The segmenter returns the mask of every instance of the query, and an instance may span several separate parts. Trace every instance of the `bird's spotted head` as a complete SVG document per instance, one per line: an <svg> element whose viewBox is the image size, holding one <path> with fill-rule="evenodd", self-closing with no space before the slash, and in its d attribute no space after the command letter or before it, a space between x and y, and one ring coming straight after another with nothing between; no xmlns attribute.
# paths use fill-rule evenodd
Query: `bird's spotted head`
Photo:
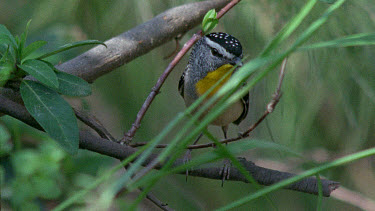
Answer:
<svg viewBox="0 0 375 211"><path fill-rule="evenodd" d="M236 57L242 58L242 47L240 42L236 38L229 34L221 32L215 32L209 34L205 36L206 42L213 50L216 55L216 52L220 54L219 56L224 56L228 58L229 59Z"/></svg>
<svg viewBox="0 0 375 211"><path fill-rule="evenodd" d="M187 69L188 69L187 74L189 74L196 80L200 79L204 77L210 72L217 70L230 70L234 66L238 67L242 66L242 58L243 56L241 43L236 38L231 35L221 32L216 32L203 36L194 46L192 52L191 52ZM225 67L224 69L220 67Z"/></svg>

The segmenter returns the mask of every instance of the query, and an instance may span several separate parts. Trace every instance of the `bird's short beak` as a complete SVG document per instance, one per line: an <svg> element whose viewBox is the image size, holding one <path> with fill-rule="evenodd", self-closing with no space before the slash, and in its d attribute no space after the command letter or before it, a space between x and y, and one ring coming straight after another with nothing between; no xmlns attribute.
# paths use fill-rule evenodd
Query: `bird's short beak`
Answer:
<svg viewBox="0 0 375 211"><path fill-rule="evenodd" d="M242 67L243 65L241 58L237 57L233 60L233 64L232 62L233 65L237 65L237 67Z"/></svg>

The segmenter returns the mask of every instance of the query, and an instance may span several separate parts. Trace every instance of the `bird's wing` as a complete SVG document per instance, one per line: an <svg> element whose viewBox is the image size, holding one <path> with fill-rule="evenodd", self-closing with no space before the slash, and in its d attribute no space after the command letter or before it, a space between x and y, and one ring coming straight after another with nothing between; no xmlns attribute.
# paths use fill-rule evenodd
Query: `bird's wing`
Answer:
<svg viewBox="0 0 375 211"><path fill-rule="evenodd" d="M184 97L184 89L185 75L186 69L182 74L180 78L178 86L178 90L181 96Z"/></svg>
<svg viewBox="0 0 375 211"><path fill-rule="evenodd" d="M237 125L246 118L247 115L249 110L249 92L241 98L241 102L243 105L243 111L239 118L233 122L233 123Z"/></svg>

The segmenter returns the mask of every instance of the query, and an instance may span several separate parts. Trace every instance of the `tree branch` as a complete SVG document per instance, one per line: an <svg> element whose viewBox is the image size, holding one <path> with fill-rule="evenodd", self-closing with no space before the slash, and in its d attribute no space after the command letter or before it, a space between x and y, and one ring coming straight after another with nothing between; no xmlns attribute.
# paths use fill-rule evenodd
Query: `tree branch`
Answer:
<svg viewBox="0 0 375 211"><path fill-rule="evenodd" d="M60 70L78 76L89 82L92 82L101 76L110 72L116 68L121 66L159 46L173 39L180 34L184 34L200 23L203 17L208 10L214 8L218 10L225 6L230 0L214 0L187 4L170 9L158 15L152 19L128 31L105 42L107 48L100 45L95 47L81 55L74 58L60 65L55 66Z"/></svg>
<svg viewBox="0 0 375 211"><path fill-rule="evenodd" d="M80 148L85 149L107 155L122 160L129 156L137 150L134 148L109 141L92 135L92 134L85 132L80 132ZM295 176L295 174L264 168L256 165L252 162L248 161L244 158L238 158L240 162L258 183L262 185L271 185L291 177ZM220 172L222 167L222 163L216 163L214 164L208 164L197 167L189 171L189 175L219 180L223 178ZM318 183L315 177L308 177L284 188L287 189L318 195ZM338 182L322 179L323 195L329 197L332 191L340 187ZM249 183L249 181L243 176L239 170L233 167L231 170L231 175L228 181L239 181ZM158 154L153 154L141 165L146 166L157 158ZM183 165L185 160L179 159L172 165L175 166ZM164 165L159 163L155 167L155 169L161 169ZM178 173L185 175L185 171L183 171Z"/></svg>
<svg viewBox="0 0 375 211"><path fill-rule="evenodd" d="M85 112L73 107L74 112L78 119L97 132L99 136L105 139L107 139L111 141L116 141L116 140L107 130L95 117Z"/></svg>
<svg viewBox="0 0 375 211"><path fill-rule="evenodd" d="M80 139L79 146L81 149L85 149L122 160L134 153L137 149L123 145L95 136L89 132L85 131L80 131ZM260 167L254 164L254 163L243 158L239 158L240 162L259 184L266 185L271 185L288 178L294 176L294 174ZM7 114L27 124L40 130L43 130L38 123L33 119L24 106L14 102L0 94L0 112ZM189 171L189 175L219 180L223 179L222 178L220 173L222 165L217 163L215 164L206 164ZM318 195L318 183L314 176L297 182L284 188L302 192ZM327 197L330 196L331 192L339 187L339 183L338 182L322 179L323 195ZM248 183L247 179L236 168L232 168L229 181L240 181ZM152 162L159 154L153 154L141 165L146 166ZM179 159L175 161L174 166L184 165L184 159ZM161 169L164 165L159 163L155 167L155 169ZM185 170L178 173L185 175Z"/></svg>
<svg viewBox="0 0 375 211"><path fill-rule="evenodd" d="M3 95L2 90L0 90L0 112L13 117L39 130L45 131L43 129L35 120L29 113L24 106L20 104L9 99Z"/></svg>

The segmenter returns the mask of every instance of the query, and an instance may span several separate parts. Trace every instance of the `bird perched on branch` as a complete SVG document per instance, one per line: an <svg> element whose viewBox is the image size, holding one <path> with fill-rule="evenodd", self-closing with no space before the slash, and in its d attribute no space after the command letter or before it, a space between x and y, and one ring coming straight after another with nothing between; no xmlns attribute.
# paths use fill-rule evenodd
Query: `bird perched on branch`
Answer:
<svg viewBox="0 0 375 211"><path fill-rule="evenodd" d="M184 100L187 107L191 105L195 101L226 75L233 68L242 66L242 62L241 60L243 56L241 43L234 37L226 33L220 32L215 32L204 36L195 44L190 55L187 66L180 79L178 88L180 93ZM249 102L249 92L246 95L226 109L224 112L211 122L212 125L221 126L225 140L227 137L228 124L232 123L238 125L246 116L248 112ZM210 92L205 100L206 101L211 97L228 81L232 74L229 74ZM229 167L224 167L223 174L223 180L229 176ZM210 112L209 108L201 117L202 118ZM185 157L189 157L191 151L189 151ZM201 134L194 143L195 145L201 136Z"/></svg>

